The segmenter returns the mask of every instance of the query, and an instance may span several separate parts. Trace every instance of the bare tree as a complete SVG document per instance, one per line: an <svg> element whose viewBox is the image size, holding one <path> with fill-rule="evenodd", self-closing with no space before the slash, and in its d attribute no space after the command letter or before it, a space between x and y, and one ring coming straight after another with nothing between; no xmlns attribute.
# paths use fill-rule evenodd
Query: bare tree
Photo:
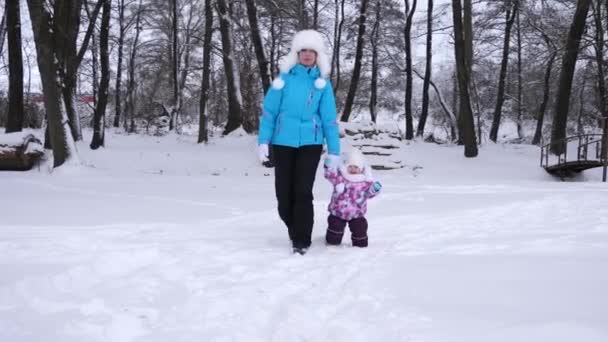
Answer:
<svg viewBox="0 0 608 342"><path fill-rule="evenodd" d="M414 0L410 9L410 5L409 0L404 0L405 4L405 8L406 20L404 30L405 51L406 71L405 109L405 121L406 125L405 130L405 139L410 140L414 138L413 125L412 103L413 83L412 62L411 39L411 30L413 22L413 16L416 10L417 4L417 0Z"/></svg>
<svg viewBox="0 0 608 342"><path fill-rule="evenodd" d="M547 62L545 74L544 79L544 83L543 97L538 111L537 120L537 125L533 139L531 143L536 145L540 143L542 136L542 129L544 121L545 112L548 105L549 100L550 86L551 75L553 67L557 54L557 50L554 48L550 55L549 61Z"/></svg>
<svg viewBox="0 0 608 342"><path fill-rule="evenodd" d="M135 24L135 36L131 48L129 62L129 70L127 90L126 96L127 98L124 126L130 132L135 132L135 119L134 121L136 104L135 88L136 84L135 79L135 75L136 59L138 55L139 41L140 33L142 29L141 20L143 9L142 4L142 0L140 0L137 8ZM127 116L130 117L130 126L127 122Z"/></svg>
<svg viewBox="0 0 608 342"><path fill-rule="evenodd" d="M172 14L171 18L172 30L171 38L172 42L172 61L171 65L172 75L173 97L173 107L170 114L169 130L173 130L176 125L177 118L179 114L179 108L181 105L180 100L179 85L178 72L179 74L180 61L178 57L178 42L179 38L178 31L178 22L179 18L178 13L178 7L177 0L171 0L171 6Z"/></svg>
<svg viewBox="0 0 608 342"><path fill-rule="evenodd" d="M113 125L115 127L120 127L120 119L122 112L122 99L121 95L122 87L122 75L124 39L127 27L125 20L125 8L126 10L125 0L118 0L118 23L119 27L118 46L118 51L116 73L115 96L115 115Z"/></svg>
<svg viewBox="0 0 608 342"><path fill-rule="evenodd" d="M495 109L494 111L492 125L490 135L490 140L496 142L501 118L502 114L502 110L505 98L505 88L508 65L510 45L510 38L512 29L518 9L519 0L515 0L506 4L506 22L502 58L501 67L499 77L498 90Z"/></svg>
<svg viewBox="0 0 608 342"><path fill-rule="evenodd" d="M566 49L562 61L562 67L560 75L556 104L553 121L551 140L551 152L558 155L564 152L565 147L563 140L566 136L566 130L570 100L572 88L572 82L579 51L580 41L585 28L588 11L592 0L578 0L576 9L566 43Z"/></svg>
<svg viewBox="0 0 608 342"><path fill-rule="evenodd" d="M210 67L211 63L211 59L213 19L212 0L205 0L204 10L205 14L205 25L203 45L203 70L201 90L199 110L200 113L199 118L199 128L198 143L207 142L208 140L208 109L207 111L209 96L209 88L211 69Z"/></svg>
<svg viewBox="0 0 608 342"><path fill-rule="evenodd" d="M522 94L523 90L522 61L522 46L521 27L521 23L520 16L521 10L517 10L516 18L517 24L517 72L518 76L517 105L517 118L516 122L517 128L518 138L521 139L523 138L522 124L523 100Z"/></svg>
<svg viewBox="0 0 608 342"><path fill-rule="evenodd" d="M6 14L7 16L6 27L8 39L9 65L9 92L8 115L6 127L6 133L17 132L22 130L24 118L23 87L23 69L22 46L21 32L20 11L20 1L6 0Z"/></svg>
<svg viewBox="0 0 608 342"><path fill-rule="evenodd" d="M99 13L103 4L106 0L99 0L89 17L89 23L79 51L77 46L80 26L80 16L83 6L88 7L88 0L55 0L53 7L52 21L53 25L53 37L56 47L56 55L59 61L63 100L69 121L69 123L74 140L82 140L82 136L80 123L80 119L75 107L75 101L78 70L86 52L92 34L95 28L95 24Z"/></svg>
<svg viewBox="0 0 608 342"><path fill-rule="evenodd" d="M67 117L61 101L61 86L57 77L60 69L55 52L57 48L53 38L52 16L47 10L44 0L27 0L35 40L37 53L37 58L43 89L45 110L47 114L49 130L49 136L53 150L53 155L54 167L59 167L71 159L77 160L76 150L73 138L70 132Z"/></svg>
<svg viewBox="0 0 608 342"><path fill-rule="evenodd" d="M261 77L264 93L267 91L270 86L271 78L268 61L265 55L258 22L255 0L245 0L246 3L252 42L255 50ZM315 17L315 26L316 24L316 15Z"/></svg>
<svg viewBox="0 0 608 342"><path fill-rule="evenodd" d="M342 32L344 24L345 18L344 11L345 13L345 0L335 0L335 14L334 37L334 46L332 56L332 67L331 74L330 78L335 81L333 82L334 88L334 93L336 96L340 86L341 77L340 62L340 53L342 36ZM336 76L334 80L334 72Z"/></svg>
<svg viewBox="0 0 608 342"><path fill-rule="evenodd" d="M377 101L378 79L378 71L379 67L378 58L378 48L380 36L380 28L379 28L382 17L381 18L382 0L376 0L375 7L375 15L374 24L372 30L370 42L372 46L372 68L371 79L370 100L369 107L371 119L374 123L376 122L377 112Z"/></svg>
<svg viewBox="0 0 608 342"><path fill-rule="evenodd" d="M599 102L600 112L603 118L608 118L608 110L607 106L608 102L606 91L605 69L604 68L606 62L604 58L605 34L602 19L602 5L601 1L595 1L593 8L593 13L595 25L595 38L593 46L595 51L596 64L598 69L597 78L597 85Z"/></svg>
<svg viewBox="0 0 608 342"><path fill-rule="evenodd" d="M109 34L111 11L111 0L106 0L103 6L103 11L100 30L100 55L101 77L99 92L99 96L95 110L94 117L94 128L92 140L89 147L94 150L104 145L105 131L105 115L108 99L108 91L110 78L109 59Z"/></svg>
<svg viewBox="0 0 608 342"><path fill-rule="evenodd" d="M223 59L228 95L228 121L224 130L223 134L226 135L233 131L242 125L242 115L241 111L242 105L242 99L240 90L239 79L237 73L233 50L231 22L231 15L228 10L226 0L217 0L217 6L220 24L220 29L222 40Z"/></svg>
<svg viewBox="0 0 608 342"><path fill-rule="evenodd" d="M452 9L454 25L454 31L455 51L457 75L459 88L460 97L459 97L462 128L461 136L465 147L464 157L477 157L478 151L476 139L468 86L469 82L469 73L466 66L465 49L465 40L462 21L462 6L460 0L452 0Z"/></svg>
<svg viewBox="0 0 608 342"><path fill-rule="evenodd" d="M366 12L368 0L362 0L361 2L359 16L358 20L359 24L354 67L352 76L342 115L341 121L348 122L351 112L358 85L360 75L362 60L364 43Z"/></svg>
<svg viewBox="0 0 608 342"><path fill-rule="evenodd" d="M433 11L434 5L433 0L428 0L427 17L427 30L426 53L426 63L424 80L423 87L423 92L422 111L419 122L417 132L417 136L423 136L426 122L428 116L429 100L429 90L432 73L432 47L433 25Z"/></svg>
<svg viewBox="0 0 608 342"><path fill-rule="evenodd" d="M6 31L6 16L7 8L6 5L2 12L2 17L0 20L0 57L3 53L4 49L4 43ZM5 0L8 2L11 0Z"/></svg>
<svg viewBox="0 0 608 342"><path fill-rule="evenodd" d="M306 8L306 0L297 0L296 15L296 16L298 20L298 29L301 30L307 29L310 27L309 22L309 17L308 12Z"/></svg>
<svg viewBox="0 0 608 342"><path fill-rule="evenodd" d="M473 49L473 42L474 38L473 33L473 21L472 0L463 0L463 19L465 42L465 57L468 69L471 76L472 76L472 71L474 54Z"/></svg>

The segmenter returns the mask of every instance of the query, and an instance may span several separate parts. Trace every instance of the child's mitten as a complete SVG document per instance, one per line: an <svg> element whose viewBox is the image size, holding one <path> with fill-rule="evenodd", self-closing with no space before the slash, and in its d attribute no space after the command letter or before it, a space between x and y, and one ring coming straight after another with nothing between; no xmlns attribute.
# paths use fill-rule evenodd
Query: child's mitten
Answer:
<svg viewBox="0 0 608 342"><path fill-rule="evenodd" d="M337 185L336 183L335 189L337 194L340 194L344 192L345 190L345 184L343 183L338 183Z"/></svg>
<svg viewBox="0 0 608 342"><path fill-rule="evenodd" d="M380 182L376 181L377 182L374 182L372 187L374 192L379 192L381 190L382 186Z"/></svg>
<svg viewBox="0 0 608 342"><path fill-rule="evenodd" d="M366 182L367 181L373 181L373 177L372 173L371 168L370 166L366 166L364 169L364 174Z"/></svg>

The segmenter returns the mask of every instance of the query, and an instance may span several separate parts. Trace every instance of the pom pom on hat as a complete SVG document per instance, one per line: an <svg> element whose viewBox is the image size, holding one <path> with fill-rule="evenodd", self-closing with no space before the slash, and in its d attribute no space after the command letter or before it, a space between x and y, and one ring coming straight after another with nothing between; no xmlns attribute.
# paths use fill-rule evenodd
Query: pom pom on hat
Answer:
<svg viewBox="0 0 608 342"><path fill-rule="evenodd" d="M273 80L272 85L273 88L279 90L280 90L285 86L285 82L282 78L278 77L277 78Z"/></svg>
<svg viewBox="0 0 608 342"><path fill-rule="evenodd" d="M316 79L314 85L315 83L315 87L319 89L323 89L326 85L326 80L320 77Z"/></svg>

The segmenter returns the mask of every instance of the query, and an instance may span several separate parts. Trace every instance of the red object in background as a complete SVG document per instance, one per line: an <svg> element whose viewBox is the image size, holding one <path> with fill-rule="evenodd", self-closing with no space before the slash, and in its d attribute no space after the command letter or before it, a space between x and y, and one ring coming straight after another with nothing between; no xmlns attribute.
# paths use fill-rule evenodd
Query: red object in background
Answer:
<svg viewBox="0 0 608 342"><path fill-rule="evenodd" d="M92 95L82 95L80 98L80 102L87 103L94 103L95 101L95 97Z"/></svg>
<svg viewBox="0 0 608 342"><path fill-rule="evenodd" d="M95 97L92 95L83 95L78 98L79 103L80 102L90 104L95 102ZM41 94L31 94L30 98L32 102L39 103L43 103L44 101L44 96Z"/></svg>

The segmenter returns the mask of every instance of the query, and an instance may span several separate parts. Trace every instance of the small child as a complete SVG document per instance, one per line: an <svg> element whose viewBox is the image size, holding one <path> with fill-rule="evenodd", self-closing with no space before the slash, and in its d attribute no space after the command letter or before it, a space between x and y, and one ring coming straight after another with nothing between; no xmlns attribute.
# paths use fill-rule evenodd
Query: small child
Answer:
<svg viewBox="0 0 608 342"><path fill-rule="evenodd" d="M366 164L362 154L354 148L348 155L344 163L340 163L340 157L329 155L324 162L324 175L334 186L332 197L328 209L330 213L328 220L328 227L326 235L326 243L332 245L341 244L347 222L351 231L352 245L358 247L368 247L367 229L368 225L365 215L367 210L367 200L377 195L382 187L380 183L373 180L370 168Z"/></svg>

